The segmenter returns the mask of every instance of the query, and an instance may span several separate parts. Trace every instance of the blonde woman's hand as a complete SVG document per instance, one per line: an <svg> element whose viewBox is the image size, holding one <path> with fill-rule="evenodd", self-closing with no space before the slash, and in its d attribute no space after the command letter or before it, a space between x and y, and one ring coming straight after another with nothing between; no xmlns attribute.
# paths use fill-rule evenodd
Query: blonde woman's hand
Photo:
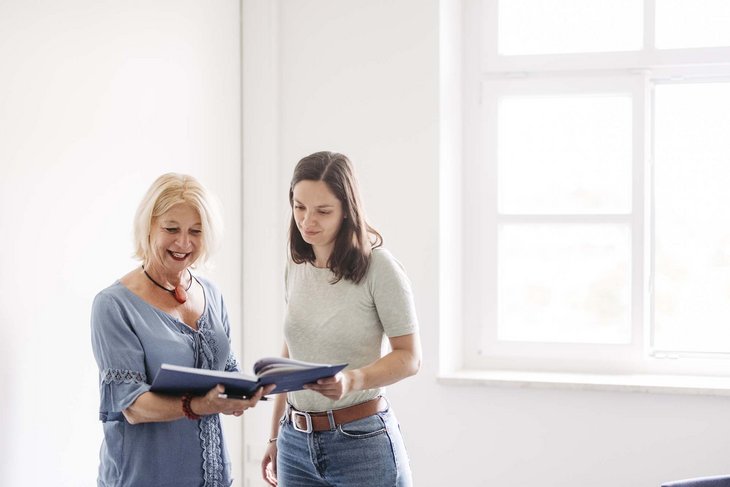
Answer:
<svg viewBox="0 0 730 487"><path fill-rule="evenodd" d="M257 389L256 393L249 399L233 399L224 397L225 393L225 387L219 384L203 396L192 398L190 405L193 412L201 416L219 413L229 415L241 416L245 410L256 406L259 400L274 389L275 385L271 384Z"/></svg>

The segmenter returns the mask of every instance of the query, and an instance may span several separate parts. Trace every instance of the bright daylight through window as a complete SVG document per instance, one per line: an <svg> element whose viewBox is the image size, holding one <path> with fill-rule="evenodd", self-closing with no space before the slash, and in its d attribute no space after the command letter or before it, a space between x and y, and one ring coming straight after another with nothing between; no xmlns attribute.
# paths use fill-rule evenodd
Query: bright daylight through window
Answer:
<svg viewBox="0 0 730 487"><path fill-rule="evenodd" d="M463 312L463 362L467 369L598 373L730 375L730 115L730 2L723 0L475 0L467 3L465 34L465 85L472 93L465 105L464 225Z"/></svg>

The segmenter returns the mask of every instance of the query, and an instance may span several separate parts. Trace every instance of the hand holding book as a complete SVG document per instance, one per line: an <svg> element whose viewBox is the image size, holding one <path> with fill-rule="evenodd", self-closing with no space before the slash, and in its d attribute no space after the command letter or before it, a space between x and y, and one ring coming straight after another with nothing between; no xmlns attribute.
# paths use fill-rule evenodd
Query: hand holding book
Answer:
<svg viewBox="0 0 730 487"><path fill-rule="evenodd" d="M347 364L323 364L304 362L286 358L271 357L258 360L254 366L255 377L238 372L230 372L195 368L169 364L162 364L155 377L151 386L151 391L167 394L184 394L203 395L219 384L224 385L226 398L249 398L259 387L271 384L277 385L270 394L284 393L303 389L305 384L313 383L322 378L333 376L346 367Z"/></svg>

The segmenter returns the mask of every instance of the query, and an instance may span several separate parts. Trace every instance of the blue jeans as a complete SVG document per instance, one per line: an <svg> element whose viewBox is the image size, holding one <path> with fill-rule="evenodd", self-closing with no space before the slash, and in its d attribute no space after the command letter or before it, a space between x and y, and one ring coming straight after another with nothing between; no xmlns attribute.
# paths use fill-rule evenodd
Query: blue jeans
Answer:
<svg viewBox="0 0 730 487"><path fill-rule="evenodd" d="M278 438L277 470L278 486L283 487L357 487L361 486L376 487L412 487L412 482L409 462L397 420L393 412L389 409L368 417L338 426L332 430L308 433L298 431L293 427L289 418L283 418Z"/></svg>

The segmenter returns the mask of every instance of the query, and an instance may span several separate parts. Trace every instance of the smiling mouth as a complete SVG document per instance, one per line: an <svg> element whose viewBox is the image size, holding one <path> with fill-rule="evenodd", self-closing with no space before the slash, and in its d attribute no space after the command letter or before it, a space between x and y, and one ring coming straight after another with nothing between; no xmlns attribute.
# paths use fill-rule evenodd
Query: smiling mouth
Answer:
<svg viewBox="0 0 730 487"><path fill-rule="evenodd" d="M168 249L168 253L173 257L173 259L180 261L184 260L191 254L189 253L182 253L170 251Z"/></svg>

